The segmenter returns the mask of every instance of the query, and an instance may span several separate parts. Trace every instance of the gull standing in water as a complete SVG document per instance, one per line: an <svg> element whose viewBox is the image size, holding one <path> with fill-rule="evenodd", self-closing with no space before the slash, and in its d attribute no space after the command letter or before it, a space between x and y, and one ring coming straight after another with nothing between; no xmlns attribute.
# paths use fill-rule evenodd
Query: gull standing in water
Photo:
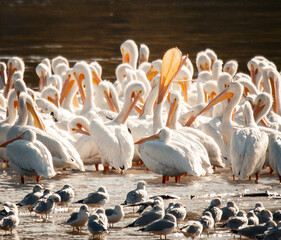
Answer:
<svg viewBox="0 0 281 240"><path fill-rule="evenodd" d="M127 205L134 204L148 200L147 199L147 192L146 185L145 181L139 181L136 189L131 191L127 194L126 199L122 205Z"/></svg>
<svg viewBox="0 0 281 240"><path fill-rule="evenodd" d="M94 208L102 207L109 199L109 196L107 192L105 187L104 186L100 186L97 191L89 194L88 197L78 201L75 203L82 203Z"/></svg>
<svg viewBox="0 0 281 240"><path fill-rule="evenodd" d="M88 207L86 205L82 205L80 208L79 212L76 212L72 213L70 217L64 224L69 225L74 229L75 228L79 231L81 231L82 227L86 225L88 221L89 216Z"/></svg>

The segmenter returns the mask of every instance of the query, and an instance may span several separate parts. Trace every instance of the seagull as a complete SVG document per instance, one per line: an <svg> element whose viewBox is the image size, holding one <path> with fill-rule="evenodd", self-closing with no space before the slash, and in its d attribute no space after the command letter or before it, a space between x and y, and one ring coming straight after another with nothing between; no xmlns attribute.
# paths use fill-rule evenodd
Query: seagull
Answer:
<svg viewBox="0 0 281 240"><path fill-rule="evenodd" d="M186 216L186 212L185 208L182 203L176 203L173 207L166 212L167 213L169 213L175 216L177 220L177 222L178 224L182 222L185 218Z"/></svg>
<svg viewBox="0 0 281 240"><path fill-rule="evenodd" d="M215 223L213 218L211 212L207 211L203 213L202 217L198 219L199 223L200 221L203 227L203 232L206 232L209 237L209 233L214 227L214 225Z"/></svg>
<svg viewBox="0 0 281 240"><path fill-rule="evenodd" d="M20 221L16 211L12 210L6 215L6 216L1 219L0 224L0 229L4 230L5 231L11 231L12 234L13 229L14 229L18 226Z"/></svg>
<svg viewBox="0 0 281 240"><path fill-rule="evenodd" d="M262 210L260 210L262 211L256 214L259 219L259 222L260 224L265 223L271 220L273 220L273 216L270 210L264 209Z"/></svg>
<svg viewBox="0 0 281 240"><path fill-rule="evenodd" d="M257 225L259 224L259 220L255 213L254 214L254 210L253 212L252 210L248 212L247 215L248 221L248 225Z"/></svg>
<svg viewBox="0 0 281 240"><path fill-rule="evenodd" d="M139 181L136 189L131 191L127 194L126 199L122 205L128 205L137 203L142 202L147 200L147 196L146 183L145 181Z"/></svg>
<svg viewBox="0 0 281 240"><path fill-rule="evenodd" d="M164 235L166 240L166 235L167 235L174 232L177 226L177 221L175 216L171 214L167 213L164 217L163 219L158 220L151 223L145 227L138 230L139 231L152 233L158 235L160 235L160 239L162 239L161 236Z"/></svg>
<svg viewBox="0 0 281 240"><path fill-rule="evenodd" d="M57 200L57 196L51 195L46 199L42 198L43 199L38 200L36 204L33 206L32 210L36 212L37 214L41 214L41 215L45 214L46 215L46 219L48 219L48 214L49 214L53 211L55 207L55 203Z"/></svg>
<svg viewBox="0 0 281 240"><path fill-rule="evenodd" d="M78 201L75 203L82 203L94 208L102 207L109 199L109 196L107 192L105 187L104 186L100 186L97 191L89 194L88 197Z"/></svg>
<svg viewBox="0 0 281 240"><path fill-rule="evenodd" d="M9 202L5 202L3 205L3 207L4 209L0 211L0 221L3 217L7 216L10 211L14 211L17 216L18 214L18 209L16 204Z"/></svg>
<svg viewBox="0 0 281 240"><path fill-rule="evenodd" d="M109 225L110 223L113 228L113 224L118 222L122 220L123 219L125 215L123 210L123 206L121 205L117 205L113 208L110 208L105 210L105 213L107 217Z"/></svg>
<svg viewBox="0 0 281 240"><path fill-rule="evenodd" d="M188 221L186 225L181 228L180 227L180 232L183 233L186 238L191 237L193 239L201 234L203 230L203 225L198 221Z"/></svg>
<svg viewBox="0 0 281 240"><path fill-rule="evenodd" d="M134 222L125 227L125 228L132 227L142 227L147 225L157 220L159 220L163 218L164 216L164 211L163 207L156 205L149 211L144 213L141 217L137 218Z"/></svg>
<svg viewBox="0 0 281 240"><path fill-rule="evenodd" d="M88 207L86 205L82 205L80 208L79 212L76 212L72 213L70 217L64 224L70 225L73 229L73 232L75 228L79 231L81 231L81 228L87 224L89 216Z"/></svg>
<svg viewBox="0 0 281 240"><path fill-rule="evenodd" d="M153 208L152 207L159 204L164 208L164 202L162 197L157 196L152 199L148 199L147 201L135 204L136 205L141 207L137 210L136 214L137 213L143 213L143 211L149 207Z"/></svg>
<svg viewBox="0 0 281 240"><path fill-rule="evenodd" d="M107 233L107 227L103 225L103 224L100 220L98 214L94 214L90 216L88 222L88 229L93 236L98 236L99 238L106 233Z"/></svg>
<svg viewBox="0 0 281 240"><path fill-rule="evenodd" d="M104 208L98 208L95 213L98 215L100 220L107 229L108 227L108 219L105 213L105 212Z"/></svg>
<svg viewBox="0 0 281 240"><path fill-rule="evenodd" d="M226 224L222 226L228 228L232 230L236 230L243 227L246 227L248 223L248 218L247 220L246 212L242 210L240 210L237 214L236 216L232 217L227 221L226 220Z"/></svg>
<svg viewBox="0 0 281 240"><path fill-rule="evenodd" d="M58 194L61 198L61 200L58 205L70 206L68 205L73 201L75 193L74 195L74 192L72 186L71 186L67 184L65 185L64 185L62 189L56 192L56 194Z"/></svg>
<svg viewBox="0 0 281 240"><path fill-rule="evenodd" d="M231 217L236 216L237 212L238 212L236 206L235 208L235 203L233 201L229 201L228 203L227 201L227 206L222 208L221 207L222 213L221 221L226 221Z"/></svg>
<svg viewBox="0 0 281 240"><path fill-rule="evenodd" d="M43 193L43 188L40 184L37 184L33 187L33 191L25 196L24 199L17 204L20 207L24 207L29 209L30 211L36 200L37 202L39 198L42 197Z"/></svg>
<svg viewBox="0 0 281 240"><path fill-rule="evenodd" d="M264 233L271 228L277 226L275 222L271 221L268 221L267 223L254 226L252 226L241 228L237 230L232 230L233 233L238 235L253 239L254 238L256 238L260 236L263 236Z"/></svg>

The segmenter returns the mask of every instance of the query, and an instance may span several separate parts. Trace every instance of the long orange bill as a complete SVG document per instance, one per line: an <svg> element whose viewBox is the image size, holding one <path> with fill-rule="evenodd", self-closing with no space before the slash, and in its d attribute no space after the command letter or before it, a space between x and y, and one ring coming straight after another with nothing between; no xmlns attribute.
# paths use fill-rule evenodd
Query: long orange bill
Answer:
<svg viewBox="0 0 281 240"><path fill-rule="evenodd" d="M135 97L129 108L122 121L122 124L126 124L125 123L131 112L134 108L139 99L141 95L141 93L138 93ZM132 98L134 97L133 95Z"/></svg>
<svg viewBox="0 0 281 240"><path fill-rule="evenodd" d="M11 80L12 76L17 69L16 68L12 69L10 68L13 66L9 66L8 71L7 83L4 90L4 94L3 92L5 98L7 98L9 92L11 88L12 82Z"/></svg>
<svg viewBox="0 0 281 240"><path fill-rule="evenodd" d="M78 133L90 136L90 133L88 131L84 130L81 124L79 123L77 123L76 126L78 127L77 132Z"/></svg>
<svg viewBox="0 0 281 240"><path fill-rule="evenodd" d="M188 102L188 88L187 81L180 81L179 84L181 86L184 98L184 100L187 104Z"/></svg>
<svg viewBox="0 0 281 240"><path fill-rule="evenodd" d="M232 98L233 94L232 92L227 92L227 90L222 91L214 100L213 100L203 109L195 116L194 117L193 121L189 120L185 125L186 126L190 126L199 115L207 111L220 102L226 99L228 99Z"/></svg>
<svg viewBox="0 0 281 240"><path fill-rule="evenodd" d="M36 127L46 132L45 126L42 120L38 114L37 113L33 106L29 103L27 101L26 105L28 110L32 116L34 120L34 123L35 127Z"/></svg>
<svg viewBox="0 0 281 240"><path fill-rule="evenodd" d="M172 81L186 60L182 62L182 55L179 49L177 48L174 48L170 49L164 54L162 63L161 68L161 75L160 80L158 97L157 104L160 104L163 100L166 93Z"/></svg>
<svg viewBox="0 0 281 240"><path fill-rule="evenodd" d="M275 84L273 79L270 77L271 91L272 89L273 102L272 106L273 110L277 115L278 113L278 108L277 97Z"/></svg>
<svg viewBox="0 0 281 240"><path fill-rule="evenodd" d="M16 137L9 140L1 144L0 147L7 147L7 145L14 142L15 141L22 139L22 136L26 133L24 132L22 133Z"/></svg>
<svg viewBox="0 0 281 240"><path fill-rule="evenodd" d="M117 112L116 108L112 102L112 101L107 91L104 91L105 97L106 100L109 107L111 111L118 113L118 110Z"/></svg>
<svg viewBox="0 0 281 240"><path fill-rule="evenodd" d="M258 105L260 104L255 104L257 105L254 105L253 109L253 113L255 121L257 120L258 115L262 110L264 108L264 104L263 106Z"/></svg>
<svg viewBox="0 0 281 240"><path fill-rule="evenodd" d="M176 110L178 106L178 105L174 100L174 102L170 104L170 107L166 123L167 128L168 127L170 127L171 123L172 120Z"/></svg>
<svg viewBox="0 0 281 240"><path fill-rule="evenodd" d="M159 133L155 134L151 136L144 138L134 143L135 144L141 144L147 141L151 141L156 139L160 139L159 135L157 134Z"/></svg>
<svg viewBox="0 0 281 240"><path fill-rule="evenodd" d="M78 77L75 73L75 78L77 82L79 90L80 95L83 103L84 104L86 96L85 91L83 85L84 75L82 74L81 73Z"/></svg>
<svg viewBox="0 0 281 240"><path fill-rule="evenodd" d="M94 71L92 71L92 78L93 84L94 84L98 86L101 81L102 83L102 80L98 74Z"/></svg>

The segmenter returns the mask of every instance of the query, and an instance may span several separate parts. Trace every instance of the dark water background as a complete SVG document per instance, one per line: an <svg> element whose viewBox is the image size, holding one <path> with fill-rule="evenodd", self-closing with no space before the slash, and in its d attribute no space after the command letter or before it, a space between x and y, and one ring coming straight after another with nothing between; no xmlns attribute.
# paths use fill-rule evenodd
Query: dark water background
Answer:
<svg viewBox="0 0 281 240"><path fill-rule="evenodd" d="M12 56L19 56L23 58L26 64L25 80L28 86L37 87L38 80L34 70L37 64L45 57L52 58L58 55L62 55L68 58L72 65L76 60L96 60L103 66L103 78L114 80L116 66L121 62L120 45L125 39L134 39L137 44L144 43L150 47L150 60L161 58L166 50L176 46L184 53L189 53L191 59L194 64L197 52L209 48L214 49L219 57L224 61L235 58L239 63L239 71L247 72L246 65L247 61L256 55L263 55L276 64L280 70L281 62L280 58L281 54L281 1L223 1L159 0L155 1L101 0L84 1L78 0L47 0L43 1L27 0L9 1L0 1L0 59L5 61Z"/></svg>

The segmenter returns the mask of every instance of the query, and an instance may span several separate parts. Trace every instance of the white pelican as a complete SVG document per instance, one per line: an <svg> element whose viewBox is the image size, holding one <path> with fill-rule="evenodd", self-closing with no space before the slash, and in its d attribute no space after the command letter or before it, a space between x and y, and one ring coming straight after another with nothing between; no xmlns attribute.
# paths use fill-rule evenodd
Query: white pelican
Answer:
<svg viewBox="0 0 281 240"><path fill-rule="evenodd" d="M203 51L202 51L198 53L197 52L196 60L196 64L198 72L199 74L202 71L210 71L211 69L211 60L207 54Z"/></svg>
<svg viewBox="0 0 281 240"><path fill-rule="evenodd" d="M217 56L214 50L210 49L206 49L205 52L210 59L211 61L211 69L213 65L216 60L217 60Z"/></svg>
<svg viewBox="0 0 281 240"><path fill-rule="evenodd" d="M22 59L18 57L13 57L9 59L7 65L7 82L3 93L5 98L7 98L9 92L12 86L12 84L11 80L12 76L16 71L21 71L24 75L25 67L24 63Z"/></svg>
<svg viewBox="0 0 281 240"><path fill-rule="evenodd" d="M230 144L229 145L229 153L228 155L230 159L233 173L234 177L245 179L255 173L258 181L259 171L263 164L265 159L266 148L268 143L268 138L266 134L260 131L254 121L250 107L246 107L247 119L247 126L244 128L242 128L236 124L231 120L233 111L235 107L238 103L242 97L243 89L242 85L238 82L229 83L225 90L222 92L201 111L203 112L209 109L222 100L231 98L223 114L221 129L223 139L226 145Z"/></svg>
<svg viewBox="0 0 281 240"><path fill-rule="evenodd" d="M84 171L83 163L78 153L71 143L69 143L66 139L62 138L59 134L53 134L51 135L45 132L45 127L41 119L36 112L34 102L31 97L24 92L20 94L19 101L19 116L17 121L13 127L8 130L6 139L10 139L15 137L19 135L23 131L29 129L33 130L36 134L38 140L44 144L52 154L54 166L58 168L70 167ZM26 125L27 120L28 116L28 112L30 112L34 119L34 124L36 127Z"/></svg>
<svg viewBox="0 0 281 240"><path fill-rule="evenodd" d="M120 49L122 56L122 62L124 63L128 63L132 66L134 70L136 70L138 57L138 48L136 44L133 40L127 40L121 44Z"/></svg>
<svg viewBox="0 0 281 240"><path fill-rule="evenodd" d="M51 64L53 72L56 74L57 74L55 70L57 66L58 65L62 63L68 66L69 66L69 62L68 61L65 57L59 56L56 57L51 60Z"/></svg>
<svg viewBox="0 0 281 240"><path fill-rule="evenodd" d="M47 81L47 80L51 75L51 69L46 65L42 63L41 63L37 65L36 70L36 74L38 75L39 79L40 79L38 89L40 93L46 85Z"/></svg>
<svg viewBox="0 0 281 240"><path fill-rule="evenodd" d="M224 64L223 69L224 72L228 72L232 77L236 74L238 67L238 62L235 60L230 60Z"/></svg>
<svg viewBox="0 0 281 240"><path fill-rule="evenodd" d="M148 46L144 44L140 44L139 53L139 65L143 63L144 62L148 62L149 56L149 50Z"/></svg>
<svg viewBox="0 0 281 240"><path fill-rule="evenodd" d="M119 170L119 169L124 170L130 168L132 165L132 161L134 153L134 144L133 139L127 128L125 124L130 113L133 109L139 98L143 95L144 87L142 83L138 82L131 82L127 87L125 91L125 96L123 108L116 118L111 121L105 123L98 119L93 119L90 124L90 134L93 140L94 140L100 151L101 159L102 163L104 166L108 164ZM135 99L132 101L133 97Z"/></svg>
<svg viewBox="0 0 281 240"><path fill-rule="evenodd" d="M0 62L0 89L4 89L4 88L6 84L7 79L7 75L6 68L7 68L5 63L4 62Z"/></svg>
<svg viewBox="0 0 281 240"><path fill-rule="evenodd" d="M215 167L224 167L224 164L221 159L221 151L219 147L216 143L213 138L201 131L190 127L186 127L182 128L178 122L178 119L180 107L180 103L179 94L173 91L170 95L170 101L169 99L170 105L169 116L167 120L166 126L171 128L172 129L177 130L178 133L183 135L184 136L185 136L193 141L197 141L203 145L207 151L210 163ZM208 167L210 166L207 160L206 165Z"/></svg>
<svg viewBox="0 0 281 240"><path fill-rule="evenodd" d="M9 163L12 168L17 171L21 178L21 183L24 183L24 176L37 176L37 184L42 176L46 178L50 178L56 175L56 173L53 166L52 157L49 151L40 141L36 140L36 134L31 130L25 130L24 132L15 138L11 139L4 143L0 145L1 148L6 147Z"/></svg>
<svg viewBox="0 0 281 240"><path fill-rule="evenodd" d="M80 116L71 120L69 124L69 130L74 133L79 133L80 137L78 138L77 139L74 145L80 156L84 164L95 164L96 170L98 170L98 166L101 162L101 160L99 150L96 144L90 135L88 135L92 133L95 134L94 132L90 131L90 122L85 118L81 116Z"/></svg>

